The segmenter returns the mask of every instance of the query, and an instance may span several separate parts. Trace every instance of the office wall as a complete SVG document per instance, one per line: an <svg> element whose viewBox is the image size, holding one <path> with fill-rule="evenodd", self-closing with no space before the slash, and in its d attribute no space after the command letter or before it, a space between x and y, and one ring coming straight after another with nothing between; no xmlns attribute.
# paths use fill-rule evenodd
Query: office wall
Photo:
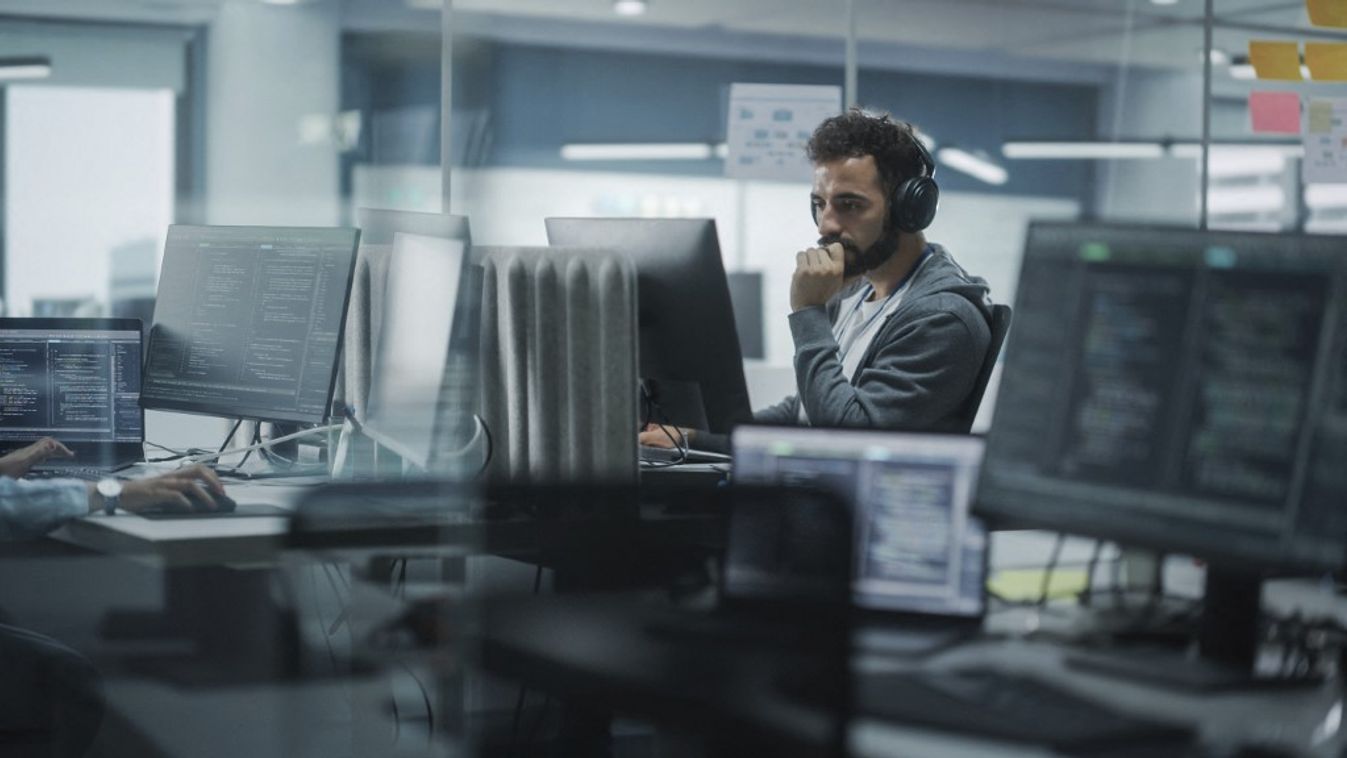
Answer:
<svg viewBox="0 0 1347 758"><path fill-rule="evenodd" d="M286 6L231 0L223 3L209 30L205 84L206 110L205 219L220 224L333 225L340 220L338 157L332 126L339 103L340 8L332 3Z"/></svg>
<svg viewBox="0 0 1347 758"><path fill-rule="evenodd" d="M5 57L46 56L52 60L52 73L45 84L69 86L168 89L181 94L186 82L184 49L193 31L185 28L141 28L34 21L0 20L0 49Z"/></svg>
<svg viewBox="0 0 1347 758"><path fill-rule="evenodd" d="M519 168L458 169L454 176L454 211L470 216L475 243L495 245L546 245L543 219L549 216L652 216L715 217L727 269L763 271L767 364L789 365L794 350L785 317L795 252L814 243L817 235L807 211L807 184L735 181L726 178ZM986 277L998 302L1013 302L1026 225L1034 218L1071 219L1080 213L1080 204L1071 199L1010 197L980 193L944 192L939 214L927 237L946 245L970 272ZM355 173L353 205L388 206L396 203L406 208L432 211L439 207L438 170L428 167L361 167Z"/></svg>
<svg viewBox="0 0 1347 758"><path fill-rule="evenodd" d="M480 165L717 177L723 173L722 161L568 163L560 159L560 147L567 142L679 142L724 140L729 84L737 82L841 85L842 67L768 62L701 55L681 56L543 46L456 37L454 69L455 165ZM1097 87L1091 84L1043 83L866 68L860 73L861 102L912 119L939 141L999 156L1002 140L1014 137L1094 137L1097 114ZM414 36L395 36L400 51L391 53L387 35L350 35L344 41L343 108L365 109L371 122L382 120L391 129L401 111L409 132L420 117L438 118L438 59ZM948 169L939 176L946 190L1069 198L1093 202L1093 166L1088 163L1009 162L1010 182L997 188ZM368 134L351 163L406 163L409 155L393 155ZM415 162L430 163L430 150L414 149ZM790 49L781 50L782 60L792 59Z"/></svg>

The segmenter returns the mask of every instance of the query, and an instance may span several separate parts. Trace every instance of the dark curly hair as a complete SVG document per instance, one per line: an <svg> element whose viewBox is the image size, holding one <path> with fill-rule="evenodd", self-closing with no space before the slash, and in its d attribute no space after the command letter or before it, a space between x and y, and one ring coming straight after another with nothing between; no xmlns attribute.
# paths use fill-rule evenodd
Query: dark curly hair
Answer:
<svg viewBox="0 0 1347 758"><path fill-rule="evenodd" d="M843 113L824 120L813 133L806 147L807 156L815 164L869 155L874 157L885 193L890 196L905 179L922 175L925 170L916 141L915 130L911 123L892 119L888 113L867 111L854 107Z"/></svg>

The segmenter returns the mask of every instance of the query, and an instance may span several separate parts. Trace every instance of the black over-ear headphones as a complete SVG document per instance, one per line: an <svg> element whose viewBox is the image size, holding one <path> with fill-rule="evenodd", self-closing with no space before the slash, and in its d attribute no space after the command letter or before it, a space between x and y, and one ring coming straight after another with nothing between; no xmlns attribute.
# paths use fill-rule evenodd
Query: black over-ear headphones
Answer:
<svg viewBox="0 0 1347 758"><path fill-rule="evenodd" d="M922 174L907 179L898 186L889 200L890 224L902 232L915 233L924 230L932 223L938 207L939 189L934 177L936 169L934 159L914 131L910 131L911 139L922 168ZM811 201L811 212L816 226L818 210Z"/></svg>
<svg viewBox="0 0 1347 758"><path fill-rule="evenodd" d="M890 201L891 224L901 231L909 233L919 232L925 229L932 223L938 207L939 189L934 177L936 168L933 158L922 142L913 133L912 140L923 168L923 174L906 179L895 191Z"/></svg>

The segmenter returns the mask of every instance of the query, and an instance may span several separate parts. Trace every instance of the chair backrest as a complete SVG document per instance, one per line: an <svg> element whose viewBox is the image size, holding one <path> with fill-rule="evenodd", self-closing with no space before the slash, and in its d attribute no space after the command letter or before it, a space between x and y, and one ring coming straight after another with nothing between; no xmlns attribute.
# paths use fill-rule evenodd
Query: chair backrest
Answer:
<svg viewBox="0 0 1347 758"><path fill-rule="evenodd" d="M1002 304L992 305L992 313L990 323L990 340L986 356L977 376L975 384L966 402L960 415L958 427L960 431L968 433L971 429L1012 321L1012 307Z"/></svg>
<svg viewBox="0 0 1347 758"><path fill-rule="evenodd" d="M516 481L585 481L634 482L637 474L637 296L635 268L627 257L611 250L584 248L476 247L483 272L480 360L483 413L493 438L491 477Z"/></svg>

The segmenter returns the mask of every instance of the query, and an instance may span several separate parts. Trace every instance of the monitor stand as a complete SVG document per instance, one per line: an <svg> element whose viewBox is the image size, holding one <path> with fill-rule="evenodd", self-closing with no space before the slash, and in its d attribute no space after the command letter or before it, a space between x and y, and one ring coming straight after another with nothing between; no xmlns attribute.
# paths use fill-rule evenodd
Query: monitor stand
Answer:
<svg viewBox="0 0 1347 758"><path fill-rule="evenodd" d="M1072 668L1183 690L1205 692L1275 687L1315 686L1322 680L1315 675L1294 677L1259 674L1256 669L1259 612L1261 604L1262 579L1259 575L1209 566L1205 579L1203 603L1197 629L1195 651L1146 648L1119 648L1113 651L1071 653L1066 662Z"/></svg>

